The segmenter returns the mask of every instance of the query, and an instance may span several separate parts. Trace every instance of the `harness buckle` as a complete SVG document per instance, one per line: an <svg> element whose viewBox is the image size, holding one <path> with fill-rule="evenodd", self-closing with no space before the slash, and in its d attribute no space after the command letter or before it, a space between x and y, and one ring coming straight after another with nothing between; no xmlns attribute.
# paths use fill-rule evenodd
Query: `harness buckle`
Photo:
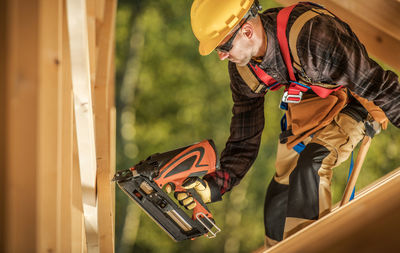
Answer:
<svg viewBox="0 0 400 253"><path fill-rule="evenodd" d="M300 102L302 98L303 92L300 91L299 90L297 94L289 94L289 90L286 90L283 95L282 100L283 102L288 103L300 103Z"/></svg>

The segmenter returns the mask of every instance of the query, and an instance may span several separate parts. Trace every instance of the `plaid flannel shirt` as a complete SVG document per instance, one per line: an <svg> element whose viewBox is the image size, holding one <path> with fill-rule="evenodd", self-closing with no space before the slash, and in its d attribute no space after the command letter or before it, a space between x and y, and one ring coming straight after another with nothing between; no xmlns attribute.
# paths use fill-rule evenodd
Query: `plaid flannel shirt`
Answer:
<svg viewBox="0 0 400 253"><path fill-rule="evenodd" d="M365 49L347 24L338 19L325 15L318 15L306 23L299 34L297 42L298 55L303 69L307 75L312 81L326 83L343 85L362 97L371 100L383 110L389 119L395 126L400 127L400 87L397 75L391 71L386 71L369 57ZM256 94L249 88L240 76L234 63L229 62L228 67L231 81L230 85L234 104L232 109L233 115L230 128L230 136L221 155L221 169L213 174L207 176L206 179L219 187L221 195L230 190L237 185L247 172L257 157L264 125L264 94ZM281 83L288 83L289 79L286 66L283 60L276 35L276 24L277 14L281 8L273 8L266 11L260 15L267 37L267 51L260 64L252 60L252 65L256 64L276 80ZM298 16L315 6L304 4L295 7L289 19L287 33Z"/></svg>

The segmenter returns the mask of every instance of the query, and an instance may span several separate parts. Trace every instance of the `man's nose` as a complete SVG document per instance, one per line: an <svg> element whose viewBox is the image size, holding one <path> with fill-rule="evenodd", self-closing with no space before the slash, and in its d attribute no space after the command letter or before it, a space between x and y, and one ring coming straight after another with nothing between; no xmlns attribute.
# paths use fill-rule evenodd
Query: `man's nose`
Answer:
<svg viewBox="0 0 400 253"><path fill-rule="evenodd" d="M229 56L229 52L223 52L217 51L219 58L221 61L225 59Z"/></svg>

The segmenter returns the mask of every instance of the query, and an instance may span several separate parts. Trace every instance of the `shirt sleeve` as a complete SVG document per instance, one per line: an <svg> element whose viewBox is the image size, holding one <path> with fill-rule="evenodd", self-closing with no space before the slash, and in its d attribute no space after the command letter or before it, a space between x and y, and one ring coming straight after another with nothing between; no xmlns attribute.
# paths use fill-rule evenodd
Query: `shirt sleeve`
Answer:
<svg viewBox="0 0 400 253"><path fill-rule="evenodd" d="M383 110L388 118L396 127L400 127L400 88L398 76L394 72L384 69L369 57L365 48L347 24L335 18L324 15L316 17L307 23L303 28L298 38L297 47L300 60L306 73L313 81L333 83L345 86L358 95L372 101Z"/></svg>
<svg viewBox="0 0 400 253"><path fill-rule="evenodd" d="M232 189L233 186L237 185L251 167L257 156L261 140L261 136L264 126L264 95L253 93L240 76L234 63L229 62L229 71L231 82L231 87L233 102L232 117L230 127L230 136L227 141L225 148L222 152L220 161L221 169L206 177L206 181L213 181L211 184L218 185L221 195Z"/></svg>

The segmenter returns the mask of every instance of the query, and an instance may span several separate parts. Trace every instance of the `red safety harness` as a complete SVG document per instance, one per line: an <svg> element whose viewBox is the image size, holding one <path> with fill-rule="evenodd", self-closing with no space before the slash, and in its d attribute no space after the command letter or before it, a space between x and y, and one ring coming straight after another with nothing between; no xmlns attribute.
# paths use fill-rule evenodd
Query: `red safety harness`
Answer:
<svg viewBox="0 0 400 253"><path fill-rule="evenodd" d="M311 85L307 85L297 82L294 72L289 48L288 44L288 40L286 35L286 31L289 17L293 9L297 4L284 8L280 10L277 16L277 36L281 52L282 55L289 74L290 79L289 84L282 84L278 82L273 78L269 75L257 65L253 66L250 62L248 65L253 72L265 85L261 91L262 92L266 92L269 90L274 91L279 90L282 86L286 86L284 94L281 100L286 103L298 103L301 101L303 93L310 89L320 97L325 98L329 96L333 92L342 88L344 86L339 86L332 89L310 84Z"/></svg>

